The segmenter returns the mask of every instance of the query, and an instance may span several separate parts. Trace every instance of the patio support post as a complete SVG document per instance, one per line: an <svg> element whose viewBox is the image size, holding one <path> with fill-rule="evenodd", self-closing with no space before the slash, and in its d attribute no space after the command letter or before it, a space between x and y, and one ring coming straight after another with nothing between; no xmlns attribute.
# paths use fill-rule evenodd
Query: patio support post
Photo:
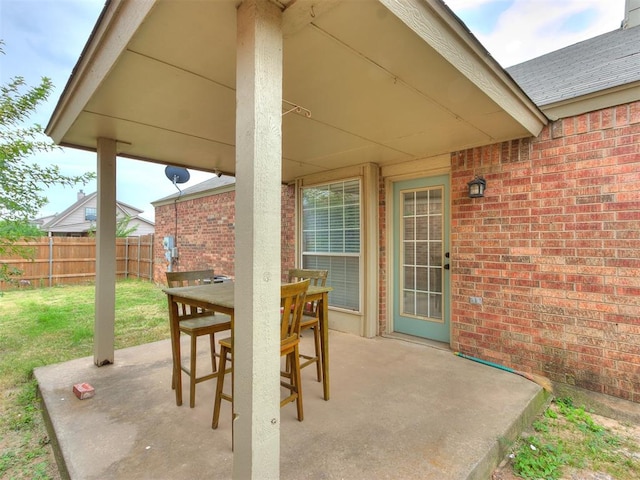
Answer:
<svg viewBox="0 0 640 480"><path fill-rule="evenodd" d="M114 363L115 290L116 270L116 141L111 139L99 138L97 142L97 209L96 232L96 274L95 299L94 363L98 366Z"/></svg>
<svg viewBox="0 0 640 480"><path fill-rule="evenodd" d="M279 477L280 437L280 368L279 306L281 278L280 264L281 252L281 173L282 53L282 13L279 6L268 0L245 0L237 9L236 115L236 192L235 263L234 384L234 445L233 478L274 479Z"/></svg>

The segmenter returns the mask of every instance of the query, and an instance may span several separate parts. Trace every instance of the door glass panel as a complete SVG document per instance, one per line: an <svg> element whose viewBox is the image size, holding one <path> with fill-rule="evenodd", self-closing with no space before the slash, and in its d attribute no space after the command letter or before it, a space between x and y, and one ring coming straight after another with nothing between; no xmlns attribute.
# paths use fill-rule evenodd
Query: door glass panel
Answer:
<svg viewBox="0 0 640 480"><path fill-rule="evenodd" d="M438 268L429 268L429 290L434 293L441 293L442 289L442 270L439 266Z"/></svg>
<svg viewBox="0 0 640 480"><path fill-rule="evenodd" d="M429 237L429 229L430 217L424 216L420 216L415 218L416 229L415 236L415 240L427 240Z"/></svg>
<svg viewBox="0 0 640 480"><path fill-rule="evenodd" d="M421 316L425 316L423 317L429 316L429 296L427 293L419 292L416 295L416 315Z"/></svg>
<svg viewBox="0 0 640 480"><path fill-rule="evenodd" d="M442 236L442 216L438 214L429 216L428 220L429 224L429 236L430 240L440 240Z"/></svg>
<svg viewBox="0 0 640 480"><path fill-rule="evenodd" d="M429 291L429 284L428 271L429 269L421 267L416 267L416 273L415 277L416 281L416 290Z"/></svg>
<svg viewBox="0 0 640 480"><path fill-rule="evenodd" d="M409 194L408 193L403 196L403 215L406 216L413 216L414 214L415 208L415 204L414 197L413 193Z"/></svg>
<svg viewBox="0 0 640 480"><path fill-rule="evenodd" d="M433 215L438 214L442 214L442 189L433 189L429 191L429 213Z"/></svg>
<svg viewBox="0 0 640 480"><path fill-rule="evenodd" d="M416 200L415 211L416 215L424 215L428 213L429 191L420 191L415 193L415 202Z"/></svg>
<svg viewBox="0 0 640 480"><path fill-rule="evenodd" d="M403 305L404 311L411 315L415 315L415 292L408 290L403 291Z"/></svg>
<svg viewBox="0 0 640 480"><path fill-rule="evenodd" d="M429 264L428 252L429 248L429 244L423 241L415 242L415 258L414 265L421 265L428 266Z"/></svg>
<svg viewBox="0 0 640 480"><path fill-rule="evenodd" d="M404 281L406 286L407 284L408 289L412 290L415 289L415 282L414 267L412 266L406 266L404 269Z"/></svg>
<svg viewBox="0 0 640 480"><path fill-rule="evenodd" d="M415 234L415 222L413 221L413 217L405 217L404 226L403 224L404 234L404 238L407 239L412 239L413 241Z"/></svg>
<svg viewBox="0 0 640 480"><path fill-rule="evenodd" d="M430 242L430 247L429 251L430 257L430 266L442 266L442 242Z"/></svg>
<svg viewBox="0 0 640 480"><path fill-rule="evenodd" d="M429 309L431 313L432 318L442 318L442 294L431 294L429 301Z"/></svg>
<svg viewBox="0 0 640 480"><path fill-rule="evenodd" d="M402 198L403 212L401 220L402 244L402 266L403 270L402 283L402 314L429 319L442 319L442 305L443 277L442 273L443 223L443 186L435 186L418 190L402 192Z"/></svg>
<svg viewBox="0 0 640 480"><path fill-rule="evenodd" d="M415 263L415 244L411 242L404 242L404 263L410 265L414 265Z"/></svg>

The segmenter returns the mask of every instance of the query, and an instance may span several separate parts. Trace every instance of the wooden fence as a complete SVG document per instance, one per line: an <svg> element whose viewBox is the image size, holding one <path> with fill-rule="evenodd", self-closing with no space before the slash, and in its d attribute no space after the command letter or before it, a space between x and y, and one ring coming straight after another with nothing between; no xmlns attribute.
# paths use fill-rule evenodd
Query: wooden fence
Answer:
<svg viewBox="0 0 640 480"><path fill-rule="evenodd" d="M0 258L0 262L22 271L21 275L15 277L13 282L0 282L0 291L20 287L47 287L65 284L95 283L96 269L96 239L84 237L43 237L32 241L18 243L17 245L29 250L31 260L17 257ZM116 278L137 278L153 280L153 234L147 236L120 238L116 238Z"/></svg>

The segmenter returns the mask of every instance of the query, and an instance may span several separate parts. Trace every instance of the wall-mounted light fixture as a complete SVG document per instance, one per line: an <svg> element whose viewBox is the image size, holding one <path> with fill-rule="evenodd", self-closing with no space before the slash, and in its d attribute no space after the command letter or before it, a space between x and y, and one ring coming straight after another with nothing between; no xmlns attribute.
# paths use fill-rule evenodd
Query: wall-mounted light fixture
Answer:
<svg viewBox="0 0 640 480"><path fill-rule="evenodd" d="M480 176L476 176L472 181L468 182L468 194L469 198L476 198L484 196L484 192L486 188L486 180Z"/></svg>

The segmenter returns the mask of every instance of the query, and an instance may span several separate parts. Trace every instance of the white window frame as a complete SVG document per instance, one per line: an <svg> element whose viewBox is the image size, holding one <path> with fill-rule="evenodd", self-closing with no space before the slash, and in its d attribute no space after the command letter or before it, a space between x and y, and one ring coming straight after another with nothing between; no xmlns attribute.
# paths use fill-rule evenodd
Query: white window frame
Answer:
<svg viewBox="0 0 640 480"><path fill-rule="evenodd" d="M97 219L97 208L95 207L85 207L84 216L84 220L87 221L95 222ZM88 212L90 211L94 213L92 215ZM90 215L94 217L92 220L90 217Z"/></svg>
<svg viewBox="0 0 640 480"><path fill-rule="evenodd" d="M356 306L342 305L332 304L332 293L329 294L329 305L331 308L353 313L360 313L363 307L362 302L363 274L362 276L364 258L363 251L364 240L363 235L363 186L361 177L347 178L331 181L324 183L305 186L301 186L300 199L300 264L305 268L305 257L310 257L357 258L358 262L357 269L358 280L357 281ZM317 190L331 187L333 185L343 185L357 182L358 186L358 252L337 252L309 250L305 250L306 243L305 234L310 231L305 229L305 210L304 199L306 190ZM331 272L330 270L327 285L331 286ZM346 230L343 225L343 231ZM311 266L307 268L315 268Z"/></svg>

